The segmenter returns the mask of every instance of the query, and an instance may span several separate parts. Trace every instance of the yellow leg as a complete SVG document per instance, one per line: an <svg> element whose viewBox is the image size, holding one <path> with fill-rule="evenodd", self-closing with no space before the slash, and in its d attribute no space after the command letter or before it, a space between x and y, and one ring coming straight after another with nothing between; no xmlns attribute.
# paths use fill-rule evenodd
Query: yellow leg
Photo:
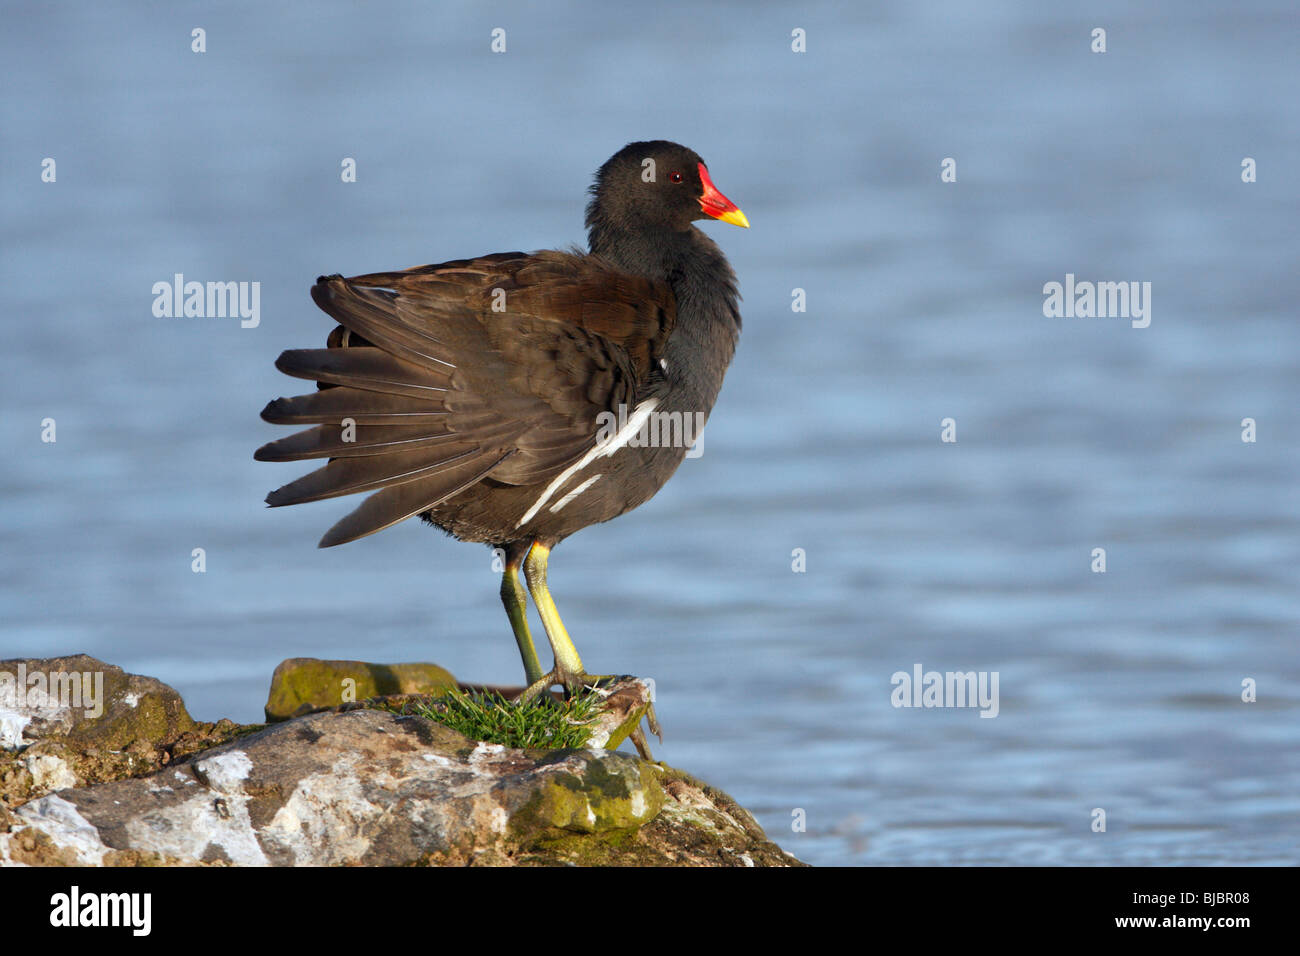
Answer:
<svg viewBox="0 0 1300 956"><path fill-rule="evenodd" d="M525 591L517 576L520 568L521 555L511 553L507 559L501 589L501 597L511 624L524 666L527 681L530 685L542 679L543 674L528 624Z"/></svg>
<svg viewBox="0 0 1300 956"><path fill-rule="evenodd" d="M543 622L555 659L554 670L532 681L530 672L530 685L519 698L520 704L532 700L555 684L563 685L568 693L586 686L596 686L599 682L617 679L615 675L594 675L586 673L580 657L560 617L547 585L547 567L550 549L535 541L523 562L523 568L531 595ZM643 758L652 759L644 734L638 726L632 735L633 742ZM659 727L652 705L647 710L646 718L653 733L659 734Z"/></svg>
<svg viewBox="0 0 1300 956"><path fill-rule="evenodd" d="M529 590L540 615L555 657L555 672L558 681L568 685L567 677L579 677L585 673L581 659L561 619L547 586L547 567L550 549L538 543L534 543L523 563Z"/></svg>

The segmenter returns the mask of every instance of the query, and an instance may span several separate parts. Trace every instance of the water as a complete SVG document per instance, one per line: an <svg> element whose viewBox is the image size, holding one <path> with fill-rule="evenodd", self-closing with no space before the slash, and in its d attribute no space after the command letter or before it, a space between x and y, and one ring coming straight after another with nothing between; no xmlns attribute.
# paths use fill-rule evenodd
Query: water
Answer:
<svg viewBox="0 0 1300 956"><path fill-rule="evenodd" d="M31 5L12 14L3 38L3 354L0 492L1 657L84 651L176 685L199 718L258 719L273 665L287 656L439 661L467 680L516 682L520 671L487 552L409 523L340 549L316 551L316 538L351 505L338 501L268 512L261 497L304 469L253 463L252 449L282 432L257 420L264 401L296 389L271 366L281 349L319 344L331 326L305 294L317 273L373 271L486 252L580 241L583 192L595 167L628 140L666 136L697 148L754 228L709 225L741 277L746 328L704 446L649 506L565 542L551 568L555 594L589 666L655 677L666 738L656 755L731 791L792 853L817 864L1219 864L1296 862L1300 789L1300 670L1294 650L1300 598L1296 184L1290 168L1300 142L1291 4L1239 4L920 4L767 6L504 9L326 4L296 12L245 2L210 10ZM261 281L261 324L153 317L151 286L180 272L193 279ZM1043 317L1042 285L1065 277L1152 282L1152 323ZM925 669L998 671L1001 713L892 708L890 676ZM1092 27L1107 28L1109 53L1088 52ZM507 29L507 54L488 52L494 26ZM1258 160L1259 182L1240 182L1242 157ZM343 157L357 159L358 182L338 181ZM958 182L939 182L942 158L957 159ZM38 441L43 418L57 420L57 444ZM207 53L190 52L192 27L207 29ZM57 184L39 182L45 156L57 159ZM794 27L807 30L808 53L789 52ZM1089 571L1093 548L1107 549L1107 573ZM1239 440L1244 417L1258 421L1258 442ZM808 312L791 312L792 288L806 289ZM1093 808L1107 811L1107 833L1090 832ZM938 440L946 417L957 420L957 443ZM191 573L191 549L202 547L208 572ZM1244 679L1257 681L1258 702L1240 702Z"/></svg>

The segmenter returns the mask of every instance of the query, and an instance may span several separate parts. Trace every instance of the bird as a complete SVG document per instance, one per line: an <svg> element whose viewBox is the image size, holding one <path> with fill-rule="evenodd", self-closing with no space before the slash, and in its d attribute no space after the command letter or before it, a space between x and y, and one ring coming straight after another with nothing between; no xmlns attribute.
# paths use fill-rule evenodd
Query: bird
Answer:
<svg viewBox="0 0 1300 956"><path fill-rule="evenodd" d="M665 139L629 143L598 168L585 212L589 248L500 253L348 278L338 274L320 276L310 291L315 304L337 323L323 348L285 350L275 366L289 376L317 382L315 393L270 401L260 416L273 424L313 426L259 447L254 459L271 462L329 459L322 467L268 494L267 505L279 507L363 492L372 494L325 533L319 547L339 546L417 515L461 541L488 544L505 558L500 594L524 665L527 701L558 686L566 696L611 677L587 672L546 584L550 553L561 541L587 526L619 516L650 500L675 472L689 450L673 415L707 421L735 352L742 325L737 277L717 243L694 224L708 218L748 229L745 214L715 186L704 160L691 149ZM529 626L521 569L553 653L553 668L543 672Z"/></svg>

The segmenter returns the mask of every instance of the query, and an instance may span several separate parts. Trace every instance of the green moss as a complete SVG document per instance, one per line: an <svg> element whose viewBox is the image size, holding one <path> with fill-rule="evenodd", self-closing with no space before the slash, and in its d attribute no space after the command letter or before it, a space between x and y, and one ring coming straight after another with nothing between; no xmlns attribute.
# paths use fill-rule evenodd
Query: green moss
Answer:
<svg viewBox="0 0 1300 956"><path fill-rule="evenodd" d="M588 760L580 773L557 774L543 785L528 802L511 816L509 827L514 839L525 845L562 838L565 832L590 834L638 828L656 816L664 805L664 792L658 781L656 771L644 762L629 759L614 765L613 773L604 761L594 757Z"/></svg>
<svg viewBox="0 0 1300 956"><path fill-rule="evenodd" d="M427 663L378 664L358 661L295 658L283 661L274 672L265 710L268 721L277 721L369 698L409 693L438 694L456 686L456 679L442 667Z"/></svg>
<svg viewBox="0 0 1300 956"><path fill-rule="evenodd" d="M535 840L525 849L519 852L517 861L520 865L551 866L562 863L584 867L622 865L642 865L648 862L637 850L636 841L639 828L633 827L592 834L562 833L545 835Z"/></svg>
<svg viewBox="0 0 1300 956"><path fill-rule="evenodd" d="M587 724L594 718L601 699L599 694L587 692L562 703L550 697L543 697L522 705L511 702L495 692L475 693L453 690L443 696L429 701L407 703L394 710L399 713L418 715L449 727L476 741L484 741L518 749L573 749L585 747L590 734Z"/></svg>

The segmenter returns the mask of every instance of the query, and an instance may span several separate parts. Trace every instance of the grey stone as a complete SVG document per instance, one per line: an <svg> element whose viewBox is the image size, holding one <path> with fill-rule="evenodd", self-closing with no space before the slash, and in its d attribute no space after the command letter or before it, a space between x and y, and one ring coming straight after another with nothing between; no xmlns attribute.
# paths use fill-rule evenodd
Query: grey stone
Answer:
<svg viewBox="0 0 1300 956"><path fill-rule="evenodd" d="M472 740L426 719L368 710L314 714L276 725L147 776L54 793L17 807L0 839L0 864L128 865L132 864L311 865L492 864L799 865L767 840L751 817L722 794L673 769L609 750L522 751Z"/></svg>

